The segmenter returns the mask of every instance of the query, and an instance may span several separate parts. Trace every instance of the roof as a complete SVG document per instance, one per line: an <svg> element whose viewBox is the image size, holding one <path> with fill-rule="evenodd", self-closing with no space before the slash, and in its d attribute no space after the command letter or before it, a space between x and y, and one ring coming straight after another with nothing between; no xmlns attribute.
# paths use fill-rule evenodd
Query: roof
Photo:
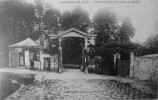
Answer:
<svg viewBox="0 0 158 100"><path fill-rule="evenodd" d="M69 32L74 31L82 35L87 36L87 33L79 30L75 28L70 28L70 29L60 32L59 31L59 36L62 35L63 35Z"/></svg>
<svg viewBox="0 0 158 100"><path fill-rule="evenodd" d="M42 48L42 46L36 43L36 42L29 38L26 39L20 42L15 44L9 45L9 47L15 47L28 48Z"/></svg>
<svg viewBox="0 0 158 100"><path fill-rule="evenodd" d="M86 37L96 37L98 35L94 34L89 34L85 32L79 30L75 28L71 28L69 29L68 29L64 31L59 31L59 34L58 35L54 34L49 34L49 36L54 37L62 36L63 35L67 34L71 32L78 32L76 33Z"/></svg>

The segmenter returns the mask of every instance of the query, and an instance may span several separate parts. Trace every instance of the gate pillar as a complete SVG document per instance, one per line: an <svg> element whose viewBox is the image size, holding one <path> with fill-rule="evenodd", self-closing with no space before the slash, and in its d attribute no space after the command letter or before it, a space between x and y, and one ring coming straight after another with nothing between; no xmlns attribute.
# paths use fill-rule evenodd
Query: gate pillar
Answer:
<svg viewBox="0 0 158 100"><path fill-rule="evenodd" d="M85 49L87 49L87 37L85 37Z"/></svg>
<svg viewBox="0 0 158 100"><path fill-rule="evenodd" d="M116 64L116 59L120 59L121 55L118 53L116 54L114 54L114 67L115 69L117 65Z"/></svg>
<svg viewBox="0 0 158 100"><path fill-rule="evenodd" d="M87 61L87 53L86 55L87 51L87 37L85 37L85 41L84 54L84 62L86 65Z"/></svg>
<svg viewBox="0 0 158 100"><path fill-rule="evenodd" d="M11 67L11 51L9 47L9 67ZM2 62L1 61L1 63L2 63Z"/></svg>
<svg viewBox="0 0 158 100"><path fill-rule="evenodd" d="M129 73L130 77L134 77L134 66L135 60L135 56L133 52L131 52L130 55L130 75Z"/></svg>
<svg viewBox="0 0 158 100"><path fill-rule="evenodd" d="M62 39L63 38L59 37L59 70L57 71L62 72L64 71L62 63L62 46L61 45Z"/></svg>
<svg viewBox="0 0 158 100"><path fill-rule="evenodd" d="M82 49L82 63L81 70L84 71L85 71L86 64L87 60L86 54L87 48L87 37L84 38L85 42L84 44L85 44Z"/></svg>

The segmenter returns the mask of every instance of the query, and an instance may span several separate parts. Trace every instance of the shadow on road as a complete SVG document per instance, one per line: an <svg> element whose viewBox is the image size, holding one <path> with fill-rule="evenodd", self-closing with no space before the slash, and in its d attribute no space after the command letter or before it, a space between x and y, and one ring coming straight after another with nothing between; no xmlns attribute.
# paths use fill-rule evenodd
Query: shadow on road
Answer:
<svg viewBox="0 0 158 100"><path fill-rule="evenodd" d="M4 99L13 93L20 88L20 84L28 85L33 83L34 79L34 75L32 74L22 75L24 74L17 74L4 72L0 72L0 100L3 100Z"/></svg>

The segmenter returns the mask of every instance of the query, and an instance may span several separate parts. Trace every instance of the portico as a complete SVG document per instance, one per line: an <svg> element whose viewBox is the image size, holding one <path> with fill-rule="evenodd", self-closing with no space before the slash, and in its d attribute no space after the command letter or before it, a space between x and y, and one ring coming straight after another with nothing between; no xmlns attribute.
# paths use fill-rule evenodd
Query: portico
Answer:
<svg viewBox="0 0 158 100"><path fill-rule="evenodd" d="M63 51L62 43L64 39L65 38L69 38L73 37L80 38L84 39L84 42L82 50L82 68L85 63L86 63L87 59L84 52L87 50L87 46L90 44L94 44L95 42L95 40L94 40L96 36L96 35L89 34L87 33L74 28L72 28L64 31L60 31L58 35L51 34L49 35L51 40L52 39L58 38L59 42L59 48L58 46L59 52L59 70L63 71L63 58L62 49Z"/></svg>

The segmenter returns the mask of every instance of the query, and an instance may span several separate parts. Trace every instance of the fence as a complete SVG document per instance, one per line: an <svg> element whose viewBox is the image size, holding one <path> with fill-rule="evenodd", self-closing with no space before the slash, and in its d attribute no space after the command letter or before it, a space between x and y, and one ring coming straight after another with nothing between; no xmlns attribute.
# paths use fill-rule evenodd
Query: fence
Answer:
<svg viewBox="0 0 158 100"><path fill-rule="evenodd" d="M130 57L120 57L122 56L118 53L114 55L114 68L112 69L113 75L117 75L123 77L129 76L130 62Z"/></svg>
<svg viewBox="0 0 158 100"><path fill-rule="evenodd" d="M112 67L111 65L104 65L103 70L102 68L103 72L101 72L105 75L111 75Z"/></svg>
<svg viewBox="0 0 158 100"><path fill-rule="evenodd" d="M49 64L47 67L50 67L50 71L57 72L58 70L58 60L54 59L52 59L48 62ZM42 65L40 61L34 61L34 65L35 69L40 70L48 70L46 67L46 64L45 63L43 64Z"/></svg>
<svg viewBox="0 0 158 100"><path fill-rule="evenodd" d="M51 59L50 64L50 70L54 72L57 72L58 70L58 60L56 59Z"/></svg>

